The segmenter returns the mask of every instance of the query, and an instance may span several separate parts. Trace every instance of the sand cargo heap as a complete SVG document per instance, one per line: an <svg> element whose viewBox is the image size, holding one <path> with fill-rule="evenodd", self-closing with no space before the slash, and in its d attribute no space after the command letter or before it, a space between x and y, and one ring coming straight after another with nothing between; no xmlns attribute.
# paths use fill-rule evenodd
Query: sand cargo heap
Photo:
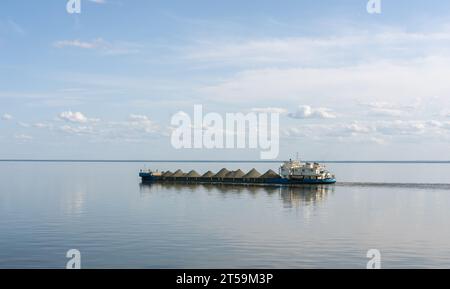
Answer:
<svg viewBox="0 0 450 289"><path fill-rule="evenodd" d="M144 183L161 182L205 183L226 184L278 184L282 185L301 184L332 184L336 183L335 176L326 170L324 166L318 163L303 163L291 160L282 164L279 168L278 173L272 170L268 170L265 174L261 174L255 169L250 170L249 172L245 173L240 169L234 171L230 171L225 168L216 173L209 171L202 175L194 170L184 173L181 169L172 173L171 171L162 172L149 170L141 170L139 175Z"/></svg>

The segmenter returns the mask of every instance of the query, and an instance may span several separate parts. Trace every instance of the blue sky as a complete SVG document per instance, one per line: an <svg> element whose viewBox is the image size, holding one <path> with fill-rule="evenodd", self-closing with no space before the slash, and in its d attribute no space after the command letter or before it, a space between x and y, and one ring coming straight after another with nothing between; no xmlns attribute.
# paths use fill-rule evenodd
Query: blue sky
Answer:
<svg viewBox="0 0 450 289"><path fill-rule="evenodd" d="M170 145L169 130L171 115L181 110L192 113L194 104L203 104L207 111L223 113L268 110L281 111L281 158L287 158L298 152L308 159L449 159L450 123L450 3L446 1L420 1L382 0L382 14L370 15L366 10L367 0L315 1L155 1L82 0L82 14L72 15L66 13L66 0L41 1L3 0L0 7L0 158L111 158L115 159L150 158L258 158L259 150L236 150L218 151L192 150L173 150Z"/></svg>

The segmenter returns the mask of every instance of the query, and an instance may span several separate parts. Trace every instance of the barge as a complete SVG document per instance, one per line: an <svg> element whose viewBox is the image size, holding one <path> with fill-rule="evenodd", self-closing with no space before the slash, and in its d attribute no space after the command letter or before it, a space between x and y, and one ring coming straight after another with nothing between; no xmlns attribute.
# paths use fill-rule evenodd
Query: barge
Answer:
<svg viewBox="0 0 450 289"><path fill-rule="evenodd" d="M319 185L336 183L336 179L334 175L329 172L324 166L318 163L312 163L308 162L304 163L296 160L289 160L281 165L277 173L272 170L268 170L265 174L261 174L255 169L250 170L249 172L245 173L240 169L233 171L227 170L225 167L216 173L209 171L201 175L194 170L186 173L179 169L175 172L167 171L163 171L141 170L139 175L143 183L165 182L166 183L199 183L222 184L253 184L284 185L315 184Z"/></svg>

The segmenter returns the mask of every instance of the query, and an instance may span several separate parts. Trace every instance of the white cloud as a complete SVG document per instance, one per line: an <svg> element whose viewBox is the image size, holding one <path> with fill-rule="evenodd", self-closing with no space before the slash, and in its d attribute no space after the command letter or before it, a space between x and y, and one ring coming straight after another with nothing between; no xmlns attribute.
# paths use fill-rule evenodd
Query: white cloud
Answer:
<svg viewBox="0 0 450 289"><path fill-rule="evenodd" d="M132 114L129 116L129 120L132 122L147 122L151 120L147 117L149 116L141 115Z"/></svg>
<svg viewBox="0 0 450 289"><path fill-rule="evenodd" d="M53 46L60 49L65 48L77 48L91 50L98 50L102 52L107 55L119 55L132 54L139 53L141 47L142 46L136 43L126 42L121 42L111 43L101 38L98 38L91 41L82 41L78 39L72 40L62 40L54 42Z"/></svg>
<svg viewBox="0 0 450 289"><path fill-rule="evenodd" d="M282 136L290 138L299 138L306 137L310 134L308 134L308 130L303 128L297 127L290 127L286 128L282 128L281 133Z"/></svg>
<svg viewBox="0 0 450 289"><path fill-rule="evenodd" d="M15 134L14 137L15 139L23 141L28 141L33 139L33 137L25 134Z"/></svg>
<svg viewBox="0 0 450 289"><path fill-rule="evenodd" d="M13 119L13 117L9 114L6 113L2 115L1 119L5 121L8 121Z"/></svg>
<svg viewBox="0 0 450 289"><path fill-rule="evenodd" d="M95 132L93 127L91 126L75 126L65 125L60 127L60 130L68 134L81 135L94 134Z"/></svg>
<svg viewBox="0 0 450 289"><path fill-rule="evenodd" d="M429 123L422 121L407 121L397 120L392 122L388 122L384 121L377 124L377 132L387 135L420 135L424 134L430 128Z"/></svg>
<svg viewBox="0 0 450 289"><path fill-rule="evenodd" d="M287 110L283 108L273 107L264 107L262 108L252 108L251 110L252 112L261 113L274 113L283 114L287 113Z"/></svg>
<svg viewBox="0 0 450 289"><path fill-rule="evenodd" d="M234 74L211 83L199 89L199 93L206 98L213 96L215 100L225 102L254 103L258 101L270 106L273 103L307 103L313 106L325 106L341 112L347 116L361 115L382 118L418 117L420 112L429 117L442 107L450 107L450 83L445 75L450 75L450 52L442 48L450 45L450 26L442 25L433 32L417 33L406 32L392 27L372 28L369 32L357 29L350 34L343 34L331 37L299 37L244 40L228 39L203 41L187 49L187 59L200 66L232 65L237 68ZM375 106L359 110L354 106L360 103L378 102L383 103L391 102L401 105L387 106ZM413 107L418 99L422 101L423 106ZM435 98L434 104L429 100Z"/></svg>
<svg viewBox="0 0 450 289"><path fill-rule="evenodd" d="M134 128L136 129L145 131L147 133L155 133L159 131L159 126L148 117L143 115L139 115L131 114L129 117L129 125Z"/></svg>
<svg viewBox="0 0 450 289"><path fill-rule="evenodd" d="M401 120L387 121L363 121L347 123L313 124L306 124L282 128L282 136L289 138L304 138L309 140L340 139L350 138L379 140L379 144L385 144L387 139L395 141L407 137L410 142L413 138L415 142L427 141L432 139L442 141L446 139L450 139L450 122L442 122L434 120L417 120L405 121Z"/></svg>
<svg viewBox="0 0 450 289"><path fill-rule="evenodd" d="M69 40L64 40L58 41L53 44L54 47L58 48L73 47L85 49L93 49L103 47L107 44L106 43L103 39L99 38L96 39L92 41Z"/></svg>
<svg viewBox="0 0 450 289"><path fill-rule="evenodd" d="M382 116L395 117L399 117L405 115L405 112L397 109L384 109L378 108L380 109L373 108L375 109L371 109L370 113L375 116Z"/></svg>
<svg viewBox="0 0 450 289"><path fill-rule="evenodd" d="M277 68L250 70L238 73L227 80L202 88L200 92L206 97L214 96L216 100L223 102L253 103L258 102L273 103L301 101L315 106L325 103L329 107L347 114L362 113L354 106L360 103L368 103L374 100L408 104L420 99L423 105L421 107L409 109L413 114L419 111L430 114L435 114L435 109L431 105L442 107L450 107L450 83L446 76L450 74L450 58L431 57L426 59L398 62L381 62L334 68ZM408 109L398 108L372 108L372 113L380 115L401 116Z"/></svg>
<svg viewBox="0 0 450 289"><path fill-rule="evenodd" d="M105 0L88 0L91 2L98 4L105 4L108 2Z"/></svg>
<svg viewBox="0 0 450 289"><path fill-rule="evenodd" d="M26 32L24 28L16 22L14 20L10 19L6 20L0 19L0 34L5 35L3 34L8 34L22 36L26 35Z"/></svg>
<svg viewBox="0 0 450 289"><path fill-rule="evenodd" d="M8 23L12 30L16 33L20 35L25 35L26 33L25 29L19 25L19 24L14 21L10 20L8 20Z"/></svg>
<svg viewBox="0 0 450 289"><path fill-rule="evenodd" d="M185 56L188 60L216 65L255 66L281 64L285 65L332 66L341 63L355 62L368 59L381 59L404 58L411 56L417 56L422 57L436 52L443 53L441 48L450 45L450 33L447 27L438 31L422 33L412 33L389 27L384 27L377 30L372 28L370 32L366 30L353 30L351 34L340 34L331 36L313 37L290 37L282 38L242 39L209 40L201 41L184 50L188 52Z"/></svg>
<svg viewBox="0 0 450 289"><path fill-rule="evenodd" d="M376 131L376 127L375 127L372 125L368 124L364 124L356 122L346 125L343 126L344 131L352 133L361 134L367 134Z"/></svg>
<svg viewBox="0 0 450 289"><path fill-rule="evenodd" d="M100 121L96 119L89 118L80 112L67 111L60 114L58 118L53 121L37 122L31 125L27 124L26 128L33 128L50 131L59 132L76 137L83 137L96 142L122 141L131 142L144 142L167 134L168 129L161 129L159 125L155 121L151 120L148 116L142 115L131 114L127 120L121 121ZM68 123L61 125L61 120Z"/></svg>
<svg viewBox="0 0 450 289"><path fill-rule="evenodd" d="M406 105L400 105L385 101L375 101L370 103L361 105L369 107L369 111L370 115L376 116L397 117L401 117L409 115L411 110L417 109L417 107L419 104L418 102Z"/></svg>
<svg viewBox="0 0 450 289"><path fill-rule="evenodd" d="M39 122L34 124L33 123L33 127L41 129L50 128L54 127L53 126L52 124L48 123Z"/></svg>
<svg viewBox="0 0 450 289"><path fill-rule="evenodd" d="M98 122L98 119L90 119L86 117L83 113L79 112L66 111L61 113L58 115L59 119L69 122L78 123Z"/></svg>
<svg viewBox="0 0 450 289"><path fill-rule="evenodd" d="M289 113L288 116L295 119L299 119L316 118L325 119L336 118L336 116L332 111L331 109L325 108L312 108L311 106L307 105L301 105L297 108L297 112Z"/></svg>

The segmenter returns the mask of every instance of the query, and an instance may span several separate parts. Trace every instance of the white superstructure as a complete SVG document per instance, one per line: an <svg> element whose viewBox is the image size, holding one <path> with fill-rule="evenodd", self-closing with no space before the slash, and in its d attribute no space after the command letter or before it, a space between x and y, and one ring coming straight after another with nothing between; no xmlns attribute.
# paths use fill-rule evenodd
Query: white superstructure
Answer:
<svg viewBox="0 0 450 289"><path fill-rule="evenodd" d="M285 162L280 166L279 173L282 178L293 179L307 179L318 180L333 179L336 177L330 173L324 166L318 163L308 163L310 162L303 163L297 160L290 160Z"/></svg>

